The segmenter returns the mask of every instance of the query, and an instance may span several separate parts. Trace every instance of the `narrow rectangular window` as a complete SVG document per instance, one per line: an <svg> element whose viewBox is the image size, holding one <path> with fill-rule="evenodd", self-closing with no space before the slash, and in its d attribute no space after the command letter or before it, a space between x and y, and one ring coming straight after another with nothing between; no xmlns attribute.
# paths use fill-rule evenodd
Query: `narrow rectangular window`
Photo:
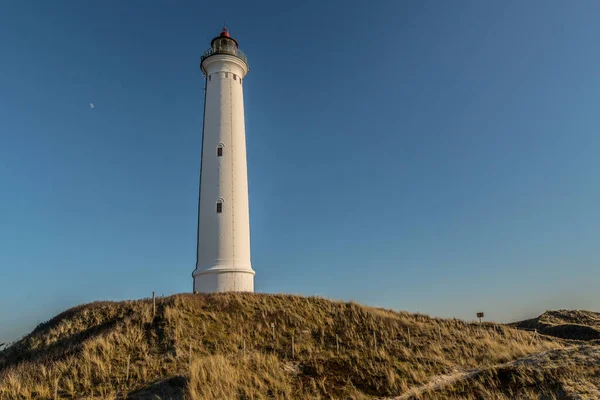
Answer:
<svg viewBox="0 0 600 400"><path fill-rule="evenodd" d="M237 77L234 73L233 75L233 79L236 80L237 80Z"/></svg>
<svg viewBox="0 0 600 400"><path fill-rule="evenodd" d="M222 213L222 206L223 206L222 202L217 202L216 208L216 212L218 213Z"/></svg>
<svg viewBox="0 0 600 400"><path fill-rule="evenodd" d="M229 77L229 73L227 71L225 74L226 79L227 78Z"/></svg>
<svg viewBox="0 0 600 400"><path fill-rule="evenodd" d="M217 150L217 156L220 157L223 155L223 149L222 147L218 147Z"/></svg>
<svg viewBox="0 0 600 400"><path fill-rule="evenodd" d="M212 75L209 75L208 80L211 81Z"/></svg>

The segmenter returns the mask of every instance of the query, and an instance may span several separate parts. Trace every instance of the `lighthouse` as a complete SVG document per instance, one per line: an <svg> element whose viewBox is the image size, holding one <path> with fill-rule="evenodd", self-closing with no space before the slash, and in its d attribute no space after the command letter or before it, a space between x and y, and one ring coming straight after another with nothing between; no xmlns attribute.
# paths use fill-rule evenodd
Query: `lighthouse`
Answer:
<svg viewBox="0 0 600 400"><path fill-rule="evenodd" d="M224 27L220 34L211 41L211 46L201 57L200 68L205 78L205 90L199 194L196 269L192 272L194 292L205 293L235 291L254 292L254 273L251 265L248 187L243 93L243 82L249 70L247 59L238 46L237 42Z"/></svg>

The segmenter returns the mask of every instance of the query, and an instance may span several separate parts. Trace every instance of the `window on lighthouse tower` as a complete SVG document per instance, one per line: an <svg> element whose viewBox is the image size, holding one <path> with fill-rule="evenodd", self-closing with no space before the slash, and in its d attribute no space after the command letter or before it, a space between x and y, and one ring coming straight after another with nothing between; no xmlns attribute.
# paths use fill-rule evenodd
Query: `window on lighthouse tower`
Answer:
<svg viewBox="0 0 600 400"><path fill-rule="evenodd" d="M220 199L218 202L217 200L216 207L216 212L218 213L222 213L223 209L223 203Z"/></svg>
<svg viewBox="0 0 600 400"><path fill-rule="evenodd" d="M223 146L221 145L220 144L217 148L217 157L222 157L223 153Z"/></svg>

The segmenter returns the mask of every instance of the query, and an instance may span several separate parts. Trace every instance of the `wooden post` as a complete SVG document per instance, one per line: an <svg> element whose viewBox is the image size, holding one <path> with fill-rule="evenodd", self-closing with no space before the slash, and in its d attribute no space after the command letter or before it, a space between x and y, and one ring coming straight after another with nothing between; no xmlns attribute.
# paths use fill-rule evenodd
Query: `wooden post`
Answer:
<svg viewBox="0 0 600 400"><path fill-rule="evenodd" d="M336 350L338 356L339 354L339 337L336 333Z"/></svg>
<svg viewBox="0 0 600 400"><path fill-rule="evenodd" d="M529 344L531 346L535 338L537 333L537 329L534 329L534 333Z"/></svg>
<svg viewBox="0 0 600 400"><path fill-rule="evenodd" d="M191 368L192 362L192 345L190 341L189 348L189 364Z"/></svg>
<svg viewBox="0 0 600 400"><path fill-rule="evenodd" d="M127 382L129 379L130 362L130 355L128 355L127 362L126 379Z"/></svg>
<svg viewBox="0 0 600 400"><path fill-rule="evenodd" d="M152 294L153 310L153 317L155 316L156 312L156 306L155 297L155 293L153 290Z"/></svg>
<svg viewBox="0 0 600 400"><path fill-rule="evenodd" d="M243 343L243 354L245 357L246 353L246 342L244 338Z"/></svg>
<svg viewBox="0 0 600 400"><path fill-rule="evenodd" d="M408 340L408 347L411 347L411 343L410 328L407 328Z"/></svg>
<svg viewBox="0 0 600 400"><path fill-rule="evenodd" d="M274 342L275 339L275 324L273 323L271 323L272 331L272 336Z"/></svg>
<svg viewBox="0 0 600 400"><path fill-rule="evenodd" d="M292 333L292 339L291 337L292 343L292 358L296 357L295 356L295 349L294 336Z"/></svg>
<svg viewBox="0 0 600 400"><path fill-rule="evenodd" d="M54 384L55 382L54 389L54 400L58 400L58 386L59 378L56 378Z"/></svg>
<svg viewBox="0 0 600 400"><path fill-rule="evenodd" d="M374 350L377 351L377 340L375 331L373 331L373 336Z"/></svg>

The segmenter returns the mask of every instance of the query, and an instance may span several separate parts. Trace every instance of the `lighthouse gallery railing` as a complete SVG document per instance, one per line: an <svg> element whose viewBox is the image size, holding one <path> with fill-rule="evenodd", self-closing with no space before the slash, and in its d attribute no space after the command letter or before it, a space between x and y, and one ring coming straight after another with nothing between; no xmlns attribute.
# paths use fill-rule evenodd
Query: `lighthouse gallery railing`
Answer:
<svg viewBox="0 0 600 400"><path fill-rule="evenodd" d="M239 58L248 64L247 58L245 54L241 50L237 49L220 47L221 48L211 48L204 52L201 58L201 63L207 58L213 55L220 54L227 54L235 56Z"/></svg>

